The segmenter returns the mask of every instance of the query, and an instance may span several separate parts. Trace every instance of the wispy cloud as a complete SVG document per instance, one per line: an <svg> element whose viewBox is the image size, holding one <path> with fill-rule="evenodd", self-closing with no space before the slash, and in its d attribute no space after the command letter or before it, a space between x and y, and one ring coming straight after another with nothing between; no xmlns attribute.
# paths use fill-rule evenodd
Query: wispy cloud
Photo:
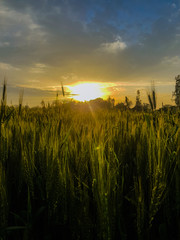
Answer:
<svg viewBox="0 0 180 240"><path fill-rule="evenodd" d="M44 42L46 33L45 32L39 24L37 24L33 18L33 16L30 12L26 11L24 12L20 12L16 10L11 9L7 7L2 3L0 3L0 20L1 22L0 27L1 33L0 40L1 46L6 46L11 44L11 46L20 46L32 43L36 43L39 41Z"/></svg>
<svg viewBox="0 0 180 240"><path fill-rule="evenodd" d="M10 45L10 43L6 41L1 41L0 43L0 47L6 47Z"/></svg>
<svg viewBox="0 0 180 240"><path fill-rule="evenodd" d="M176 1L169 2L168 0L151 0L147 5L147 1L140 0L131 2L127 1L80 0L74 1L56 0L52 1L42 0L35 1L23 0L10 0L0 1L0 70L3 71L8 71L8 75L9 82L20 85L23 83L35 85L40 87L49 85L58 86L62 80L64 86L79 81L102 81L103 83L114 82L114 91L118 89L149 86L152 79L160 81L159 86L174 80L174 75L179 74L180 58L180 42L179 38L180 34L180 4ZM35 82L31 81L28 79L35 79Z"/></svg>
<svg viewBox="0 0 180 240"><path fill-rule="evenodd" d="M16 67L15 67L12 65L7 63L1 62L0 63L0 69L6 71L11 70L15 71L19 71L20 69Z"/></svg>
<svg viewBox="0 0 180 240"><path fill-rule="evenodd" d="M170 65L176 65L180 66L180 56L176 56L178 55L171 57L166 56L162 59L161 64Z"/></svg>
<svg viewBox="0 0 180 240"><path fill-rule="evenodd" d="M172 5L172 8L176 8L177 7L175 3L172 3L171 7Z"/></svg>
<svg viewBox="0 0 180 240"><path fill-rule="evenodd" d="M34 66L28 71L31 73L37 74L41 74L45 73L45 71L47 67L45 64L39 63L38 63L34 64Z"/></svg>
<svg viewBox="0 0 180 240"><path fill-rule="evenodd" d="M100 47L100 50L108 53L115 54L127 48L127 44L123 41L122 40L120 36L118 36L118 38L117 36L113 42L102 43Z"/></svg>

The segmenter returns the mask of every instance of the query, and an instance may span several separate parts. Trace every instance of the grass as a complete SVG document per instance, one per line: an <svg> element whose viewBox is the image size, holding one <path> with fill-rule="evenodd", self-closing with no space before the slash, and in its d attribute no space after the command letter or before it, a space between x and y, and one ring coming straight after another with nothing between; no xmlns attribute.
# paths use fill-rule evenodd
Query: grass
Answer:
<svg viewBox="0 0 180 240"><path fill-rule="evenodd" d="M179 235L180 203L180 187L179 183L180 163L179 113L167 113L155 111L151 113L110 110L100 110L83 112L65 104L60 106L26 109L22 107L22 100L20 108L7 107L3 99L1 106L0 149L0 239L100 239L104 240L117 239L178 239Z"/></svg>

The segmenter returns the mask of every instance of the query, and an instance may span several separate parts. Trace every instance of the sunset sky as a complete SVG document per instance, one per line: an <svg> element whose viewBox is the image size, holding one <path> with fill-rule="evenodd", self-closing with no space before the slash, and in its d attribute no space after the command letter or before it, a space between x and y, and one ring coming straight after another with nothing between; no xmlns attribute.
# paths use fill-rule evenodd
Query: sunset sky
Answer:
<svg viewBox="0 0 180 240"><path fill-rule="evenodd" d="M106 97L110 96L115 97L116 102L123 101L127 95L134 104L137 88L141 91L142 102L148 102L146 93L153 80L157 89L158 104L174 104L171 100L175 85L174 77L180 73L180 1L156 0L37 0L0 0L0 68L1 90L4 77L6 75L8 87L8 103L18 104L19 91L24 87L24 104L32 105L39 105L43 98L47 103L55 98L56 92L61 90L61 81L68 92L73 84L80 82L97 83L102 90L106 92Z"/></svg>

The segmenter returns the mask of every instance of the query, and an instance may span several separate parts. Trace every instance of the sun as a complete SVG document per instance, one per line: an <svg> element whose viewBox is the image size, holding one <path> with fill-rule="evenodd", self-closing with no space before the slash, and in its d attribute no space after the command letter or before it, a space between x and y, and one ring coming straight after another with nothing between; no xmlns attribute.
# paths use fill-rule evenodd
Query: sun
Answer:
<svg viewBox="0 0 180 240"><path fill-rule="evenodd" d="M78 101L87 101L92 100L98 98L102 98L105 94L103 90L103 86L99 83L93 82L79 82L73 85L68 86L68 87L70 91L73 96L73 100L74 99Z"/></svg>

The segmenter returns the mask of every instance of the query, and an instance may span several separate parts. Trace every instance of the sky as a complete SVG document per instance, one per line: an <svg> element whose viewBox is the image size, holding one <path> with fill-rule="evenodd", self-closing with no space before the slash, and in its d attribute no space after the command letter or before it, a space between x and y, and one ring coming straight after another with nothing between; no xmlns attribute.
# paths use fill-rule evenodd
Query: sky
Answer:
<svg viewBox="0 0 180 240"><path fill-rule="evenodd" d="M132 102L135 102L136 92L140 89L143 102L147 102L147 93L152 82L155 84L158 104L174 104L172 100L172 93L175 87L175 76L180 74L180 1L156 0L40 0L0 0L0 77L1 91L4 77L7 79L8 93L8 101L12 104L17 104L20 90L24 89L24 103L31 106L40 104L41 100L52 101L56 94L61 88L61 81L66 88L77 82L97 82L105 85L110 96L115 97L116 102L124 101L124 97L128 96Z"/></svg>

